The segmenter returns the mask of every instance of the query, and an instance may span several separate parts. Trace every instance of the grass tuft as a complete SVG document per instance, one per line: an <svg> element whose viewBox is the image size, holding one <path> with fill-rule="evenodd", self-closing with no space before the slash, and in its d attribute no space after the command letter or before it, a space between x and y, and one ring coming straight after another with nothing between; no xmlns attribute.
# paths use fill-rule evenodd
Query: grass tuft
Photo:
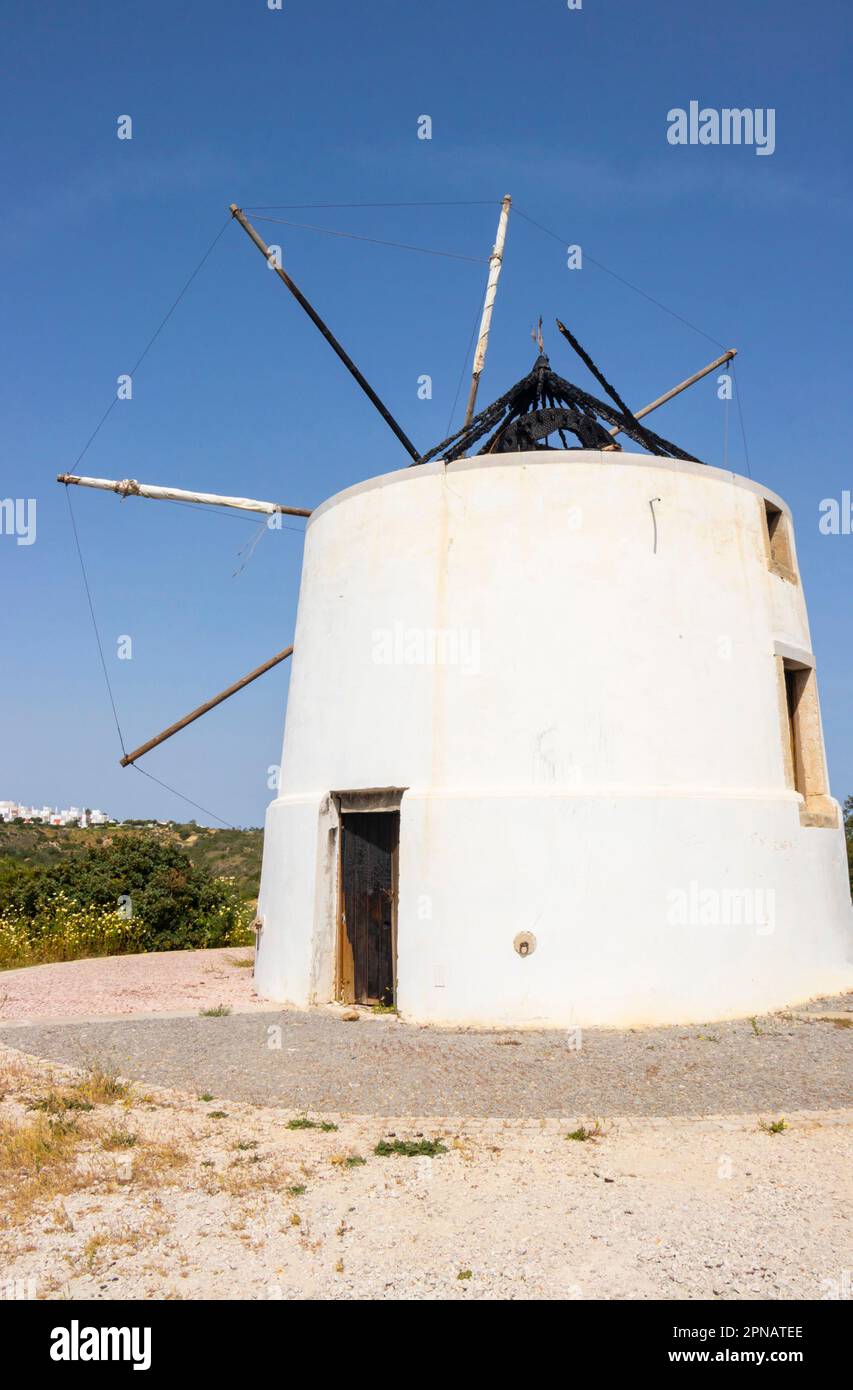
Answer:
<svg viewBox="0 0 853 1390"><path fill-rule="evenodd" d="M101 1146L104 1150L113 1151L134 1147L138 1141L138 1135L125 1130L114 1130L102 1135Z"/></svg>
<svg viewBox="0 0 853 1390"><path fill-rule="evenodd" d="M774 1121L759 1120L759 1129L768 1134L778 1134L788 1129L789 1127L783 1116Z"/></svg>
<svg viewBox="0 0 853 1390"><path fill-rule="evenodd" d="M605 1133L604 1129L599 1120L595 1120L591 1128L582 1124L578 1129L567 1134L567 1139L579 1142L585 1142L598 1139L604 1137Z"/></svg>
<svg viewBox="0 0 853 1390"><path fill-rule="evenodd" d="M409 1157L418 1156L434 1157L448 1152L447 1147L438 1140L431 1140L423 1139L415 1141L406 1141L395 1139L392 1144L383 1139L376 1145L373 1152L378 1156L388 1156L397 1155Z"/></svg>

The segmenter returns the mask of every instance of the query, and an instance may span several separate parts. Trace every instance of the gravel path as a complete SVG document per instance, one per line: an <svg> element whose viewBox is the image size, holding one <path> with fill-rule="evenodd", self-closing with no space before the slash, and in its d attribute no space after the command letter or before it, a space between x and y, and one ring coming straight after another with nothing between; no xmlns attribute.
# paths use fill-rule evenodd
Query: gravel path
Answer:
<svg viewBox="0 0 853 1390"><path fill-rule="evenodd" d="M180 1017L0 1027L0 1041L25 1052L78 1066L98 1062L115 1067L126 1077L183 1091L293 1110L381 1116L407 1115L531 1118L580 1114L605 1117L632 1115L677 1116L826 1110L853 1105L853 1030L833 1020L780 1015L757 1020L628 1031L587 1030L578 1051L567 1044L565 1033L447 1031L409 1026L393 1018L360 1014L357 1022L345 1022L340 1010L281 1010L210 1018ZM822 1009L853 1021L853 994L822 1003Z"/></svg>

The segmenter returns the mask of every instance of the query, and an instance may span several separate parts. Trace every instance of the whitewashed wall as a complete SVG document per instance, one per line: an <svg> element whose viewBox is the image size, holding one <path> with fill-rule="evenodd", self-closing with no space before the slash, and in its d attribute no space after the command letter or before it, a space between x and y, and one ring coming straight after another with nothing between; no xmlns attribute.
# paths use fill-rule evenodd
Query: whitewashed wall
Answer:
<svg viewBox="0 0 853 1390"><path fill-rule="evenodd" d="M405 469L356 486L322 504L308 526L284 744L281 792L268 811L260 912L265 920L255 977L263 995L302 1004L331 997L335 872L328 846L330 791L406 787L401 814L398 1003L404 1015L418 1020L565 1025L699 1020L780 1006L850 981L851 919L842 830L800 826L798 795L786 788L774 644L809 652L810 642L802 587L769 571L763 521L763 489L722 470L637 455L571 451L494 457ZM536 949L524 959L512 947L517 932L533 932ZM733 893L747 922L728 923Z"/></svg>

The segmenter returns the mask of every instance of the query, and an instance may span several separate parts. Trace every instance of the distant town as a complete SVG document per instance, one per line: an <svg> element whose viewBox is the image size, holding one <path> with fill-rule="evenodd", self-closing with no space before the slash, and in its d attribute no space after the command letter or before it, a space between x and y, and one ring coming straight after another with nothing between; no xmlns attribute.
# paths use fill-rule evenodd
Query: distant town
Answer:
<svg viewBox="0 0 853 1390"><path fill-rule="evenodd" d="M115 818L97 809L70 807L61 809L44 806L39 808L22 804L7 800L0 800L0 822L11 823L22 821L26 823L40 823L55 826L77 826L84 828L115 823Z"/></svg>

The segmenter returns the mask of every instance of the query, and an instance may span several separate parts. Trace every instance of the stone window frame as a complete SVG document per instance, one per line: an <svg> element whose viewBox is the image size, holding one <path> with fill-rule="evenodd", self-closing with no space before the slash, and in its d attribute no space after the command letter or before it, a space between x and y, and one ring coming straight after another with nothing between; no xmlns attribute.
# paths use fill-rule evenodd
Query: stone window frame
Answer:
<svg viewBox="0 0 853 1390"><path fill-rule="evenodd" d="M791 520L787 512L768 497L763 495L760 499L762 515L762 532L768 569L789 583L799 584L793 545Z"/></svg>
<svg viewBox="0 0 853 1390"><path fill-rule="evenodd" d="M809 652L777 642L773 645L776 666L785 785L799 796L799 819L803 826L822 828L837 828L839 824L838 807L830 795L822 729L814 655ZM793 684L796 691L793 709L789 693Z"/></svg>

